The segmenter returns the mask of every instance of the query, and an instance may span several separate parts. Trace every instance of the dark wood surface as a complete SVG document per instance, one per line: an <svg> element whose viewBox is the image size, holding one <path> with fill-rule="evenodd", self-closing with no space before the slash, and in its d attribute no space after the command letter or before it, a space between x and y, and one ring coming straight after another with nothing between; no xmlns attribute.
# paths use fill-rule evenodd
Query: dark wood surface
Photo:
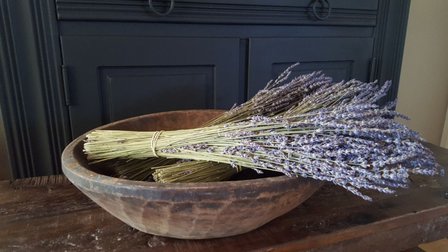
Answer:
<svg viewBox="0 0 448 252"><path fill-rule="evenodd" d="M374 202L366 202L332 185L326 185L302 205L285 215L250 233L227 238L208 240L181 240L154 236L137 231L129 227L99 207L68 182L64 177L54 176L20 180L14 182L0 181L0 251L78 250L133 251L139 250L168 251L366 251L400 251L414 247L421 243L448 236L448 177L427 178L423 177L414 177L412 187L392 195L374 195ZM448 163L448 150L431 145L441 164L446 167Z"/></svg>

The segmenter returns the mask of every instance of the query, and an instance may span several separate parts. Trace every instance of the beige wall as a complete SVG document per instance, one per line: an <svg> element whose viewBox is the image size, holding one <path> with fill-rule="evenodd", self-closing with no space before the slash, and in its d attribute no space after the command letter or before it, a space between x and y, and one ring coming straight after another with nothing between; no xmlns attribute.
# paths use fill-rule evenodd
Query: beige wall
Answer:
<svg viewBox="0 0 448 252"><path fill-rule="evenodd" d="M448 0L412 0L408 24L400 82L397 110L409 116L412 119L406 123L409 127L419 132L429 142L439 145L441 141L442 134L445 122L445 116L447 112L448 98Z"/></svg>

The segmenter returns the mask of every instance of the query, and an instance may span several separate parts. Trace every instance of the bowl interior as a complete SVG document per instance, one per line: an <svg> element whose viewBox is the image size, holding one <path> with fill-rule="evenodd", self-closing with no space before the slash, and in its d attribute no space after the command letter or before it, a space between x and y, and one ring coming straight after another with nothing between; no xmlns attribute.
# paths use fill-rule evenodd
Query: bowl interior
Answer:
<svg viewBox="0 0 448 252"><path fill-rule="evenodd" d="M135 117L115 122L96 128L97 129L122 130L139 131L173 130L194 128L199 127L222 114L223 110L189 110L185 111L180 111L164 112ZM76 143L73 149L73 157L83 167L91 171L102 175L113 176L112 170L106 165L101 164L89 165L86 156L83 152L83 140L85 136L84 134ZM241 172L234 175L229 181L254 179L279 176L283 174L276 172L266 171L261 174L257 173L251 169L246 169Z"/></svg>

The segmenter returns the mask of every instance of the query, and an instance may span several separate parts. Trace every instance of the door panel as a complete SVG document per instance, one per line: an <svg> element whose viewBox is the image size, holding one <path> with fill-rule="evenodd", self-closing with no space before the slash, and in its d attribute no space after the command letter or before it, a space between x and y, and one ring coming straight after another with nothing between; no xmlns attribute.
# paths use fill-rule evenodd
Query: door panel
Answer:
<svg viewBox="0 0 448 252"><path fill-rule="evenodd" d="M249 97L253 96L257 91L264 87L270 79L274 79L289 66L300 61L300 65L293 70L294 75L321 70L336 81L345 80L356 78L364 81L368 79L368 72L373 50L373 38L256 38L250 40L249 75L248 93Z"/></svg>
<svg viewBox="0 0 448 252"><path fill-rule="evenodd" d="M143 114L163 111L185 109L216 108L227 109L238 101L240 87L239 78L239 39L227 38L175 38L121 37L71 36L61 36L64 65L68 71L70 94L72 103L69 109L73 136L75 137L99 125L125 118Z"/></svg>
<svg viewBox="0 0 448 252"><path fill-rule="evenodd" d="M181 66L159 67L103 67L99 70L101 78L100 78L102 101L103 121L107 122L114 121L132 116L144 114L150 111L167 111L179 109L198 108L214 108L214 87L213 82L214 68L211 66ZM166 98L176 100L171 102Z"/></svg>

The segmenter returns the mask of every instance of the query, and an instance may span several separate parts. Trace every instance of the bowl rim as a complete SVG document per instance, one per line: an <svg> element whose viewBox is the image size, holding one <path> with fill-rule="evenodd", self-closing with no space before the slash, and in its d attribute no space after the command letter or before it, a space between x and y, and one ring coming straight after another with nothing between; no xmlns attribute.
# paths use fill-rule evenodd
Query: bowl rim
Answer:
<svg viewBox="0 0 448 252"><path fill-rule="evenodd" d="M93 189L96 186L107 187L111 186L126 189L137 189L158 190L163 189L170 190L201 189L212 190L231 187L247 187L262 186L268 184L284 184L285 182L294 183L302 182L305 180L310 180L302 177L290 177L283 175L272 177L243 180L231 181L203 182L175 183L160 183L148 181L139 181L120 178L105 175L94 172L78 162L74 155L75 148L85 140L87 134L93 130L102 129L111 125L134 119L155 115L162 115L176 113L210 111L220 111L211 109L204 109L202 110L180 110L147 114L128 118L100 126L89 131L83 134L72 141L65 147L61 156L62 170L69 180L76 185Z"/></svg>

